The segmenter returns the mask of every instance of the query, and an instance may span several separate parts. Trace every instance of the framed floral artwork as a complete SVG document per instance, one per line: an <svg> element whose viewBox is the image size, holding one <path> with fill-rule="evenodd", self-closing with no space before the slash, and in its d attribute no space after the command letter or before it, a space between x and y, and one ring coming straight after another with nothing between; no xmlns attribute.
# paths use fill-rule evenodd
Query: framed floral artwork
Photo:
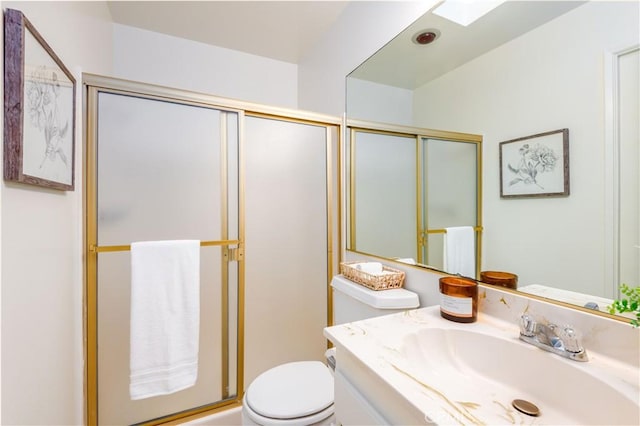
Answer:
<svg viewBox="0 0 640 426"><path fill-rule="evenodd" d="M75 79L51 48L24 15L19 10L7 9L4 15L4 155L4 180L24 183L62 190L74 190L75 112Z"/></svg>
<svg viewBox="0 0 640 426"><path fill-rule="evenodd" d="M502 198L568 196L570 192L569 155L569 132L567 128L506 141L499 143L500 157L500 193Z"/></svg>

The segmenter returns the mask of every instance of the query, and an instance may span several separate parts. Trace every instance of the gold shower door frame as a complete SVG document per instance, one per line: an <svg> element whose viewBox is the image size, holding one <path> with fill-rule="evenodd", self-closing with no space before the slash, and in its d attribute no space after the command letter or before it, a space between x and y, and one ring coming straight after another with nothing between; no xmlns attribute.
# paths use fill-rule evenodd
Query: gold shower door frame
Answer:
<svg viewBox="0 0 640 426"><path fill-rule="evenodd" d="M430 255L428 249L429 240L429 236L435 234L445 234L447 229L429 229L427 225L429 218L428 212L422 207L427 204L428 192L425 185L426 179L426 167L424 159L425 144L430 140L436 140L455 143L475 144L476 164L476 201L475 205L476 213L476 223L473 227L476 238L475 246L476 268L476 276L479 280L480 275L482 255L482 237L483 233L482 216L482 136L480 135L449 132L433 132L429 131L417 136L417 156L420 160L418 183L419 201L418 207L419 227L418 258L422 260Z"/></svg>
<svg viewBox="0 0 640 426"><path fill-rule="evenodd" d="M98 366L97 361L98 353L97 342L98 272L97 263L99 254L126 251L130 250L130 244L103 246L97 246L97 168L98 162L97 111L99 93L126 95L151 100L169 101L156 96L115 89L110 89L86 86L87 121L86 170L85 176L86 234L86 261L87 287L86 291L87 349L86 353L87 365L87 424L98 424ZM220 130L222 142L221 147L221 198L220 202L221 220L221 240L200 242L202 247L221 246L222 250L221 287L221 356L222 360L221 371L221 390L222 400L199 408L195 412L211 409L231 404L236 401L229 394L229 336L228 332L229 322L229 288L228 265L230 261L238 261L238 280L242 281L243 270L242 253L243 230L238 229L239 240L228 240L228 219L227 215L228 197L226 138L226 125L227 111L241 115L237 111L207 106L220 112ZM191 102L185 102L178 99L170 99L172 103L187 105L197 105ZM174 414L151 422L170 421ZM237 350L241 362L241 339L237 338L238 345ZM239 300L242 286L238 285ZM238 321L244 316L239 314ZM242 390L237 388L236 395Z"/></svg>
<svg viewBox="0 0 640 426"><path fill-rule="evenodd" d="M150 425L172 423L189 418L195 418L240 406L244 392L244 326L245 286L244 242L245 238L244 169L243 157L244 143L244 116L253 116L326 127L327 140L326 160L327 168L327 292L327 324L331 325L332 307L330 279L336 272L336 266L339 262L342 244L339 229L335 224L341 223L341 168L342 120L338 117L262 105L176 89L84 73L83 78L83 97L86 135L84 173L84 264L85 286L84 296L85 338L85 424L98 425L98 386L97 261L99 253L127 251L131 245L97 246L97 139L98 93L118 94L219 110L223 116L225 111L238 114L238 240L201 241L201 246L221 246L223 267L222 286L222 328L224 334L228 328L228 282L226 263L233 261L238 261L237 328L236 390L235 395L227 395L228 368L223 368L223 400L143 422ZM227 182L225 177L222 184L223 211L226 211ZM229 366L229 360L224 358L229 348L223 348L223 364ZM226 226L223 226L222 238L228 238ZM222 334L223 340L228 343L230 336ZM224 214L222 220L224 225L228 220ZM226 165L226 153L222 153L225 159L221 164ZM337 141L331 138L336 133ZM337 147L337 152L332 150L332 146ZM226 169L220 172L226 176Z"/></svg>

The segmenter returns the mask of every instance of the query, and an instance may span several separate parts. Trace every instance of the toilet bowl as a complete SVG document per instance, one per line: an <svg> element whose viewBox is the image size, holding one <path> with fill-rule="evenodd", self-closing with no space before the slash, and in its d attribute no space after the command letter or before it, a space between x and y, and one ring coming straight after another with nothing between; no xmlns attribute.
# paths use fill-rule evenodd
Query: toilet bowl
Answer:
<svg viewBox="0 0 640 426"><path fill-rule="evenodd" d="M242 425L302 425L306 426L319 425L333 425L337 424L334 414L334 398L333 369L319 361L300 361L279 365L260 374L248 387L243 398ZM333 278L332 282L334 307L334 324L340 324L419 307L418 295L405 289L396 289L380 291L374 291L353 282L340 275ZM335 365L334 350L329 350L326 354L330 367Z"/></svg>

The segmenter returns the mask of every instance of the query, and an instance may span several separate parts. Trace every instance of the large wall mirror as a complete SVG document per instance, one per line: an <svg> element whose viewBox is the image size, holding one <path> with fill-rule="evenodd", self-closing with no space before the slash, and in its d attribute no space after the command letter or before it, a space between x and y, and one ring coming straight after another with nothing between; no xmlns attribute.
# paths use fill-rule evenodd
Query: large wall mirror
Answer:
<svg viewBox="0 0 640 426"><path fill-rule="evenodd" d="M482 247L481 270L505 271L518 275L518 290L582 306L595 301L603 311L611 300L619 297L619 284L639 286L640 269L639 152L640 4L635 1L507 1L465 27L435 13L433 8L347 76L347 122L365 121L482 135ZM568 128L570 168L570 194L566 196L503 198L500 189L500 142ZM377 185L399 178L397 171L379 171ZM377 207L359 206L354 227L370 207L372 215ZM433 42L419 45L415 36L427 32ZM398 211L415 209L415 205L397 206ZM387 229L398 228L399 224L391 222ZM389 253L369 253L392 258ZM403 152L386 154L400 158ZM375 233L368 238L375 244ZM450 178L433 176L444 181Z"/></svg>

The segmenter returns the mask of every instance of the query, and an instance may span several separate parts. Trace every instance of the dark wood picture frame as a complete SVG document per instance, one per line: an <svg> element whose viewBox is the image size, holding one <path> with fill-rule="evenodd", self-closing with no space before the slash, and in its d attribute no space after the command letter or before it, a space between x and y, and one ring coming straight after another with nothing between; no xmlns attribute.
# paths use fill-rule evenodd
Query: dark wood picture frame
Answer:
<svg viewBox="0 0 640 426"><path fill-rule="evenodd" d="M6 8L4 15L4 180L63 190L73 190L75 174L75 109L76 81L71 73L21 11Z"/></svg>
<svg viewBox="0 0 640 426"><path fill-rule="evenodd" d="M500 185L500 198L551 197L570 196L569 145L569 130L565 128L506 141L499 143Z"/></svg>

